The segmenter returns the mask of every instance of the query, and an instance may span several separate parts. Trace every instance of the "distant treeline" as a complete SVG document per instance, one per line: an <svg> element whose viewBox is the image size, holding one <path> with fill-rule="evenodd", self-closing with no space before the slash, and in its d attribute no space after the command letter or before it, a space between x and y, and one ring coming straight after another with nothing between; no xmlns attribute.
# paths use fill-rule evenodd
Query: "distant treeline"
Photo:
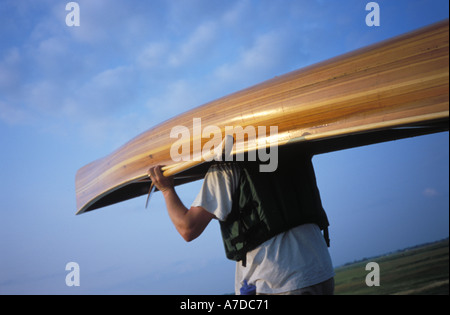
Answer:
<svg viewBox="0 0 450 315"><path fill-rule="evenodd" d="M401 249L400 249L383 254L369 257L364 257L360 259L352 261L353 262L348 262L340 266L337 267L340 267L348 266L350 265L359 263L370 260L374 260L378 258L395 254L397 254L411 250L432 245L435 245L441 243L449 243L449 237L443 239L431 242L423 243L409 247Z"/></svg>

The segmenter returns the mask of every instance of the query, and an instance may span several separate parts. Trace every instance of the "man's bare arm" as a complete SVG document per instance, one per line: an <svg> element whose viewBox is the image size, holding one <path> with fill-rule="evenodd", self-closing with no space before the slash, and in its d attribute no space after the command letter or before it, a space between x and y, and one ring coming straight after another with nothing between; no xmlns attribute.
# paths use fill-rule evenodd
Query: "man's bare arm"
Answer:
<svg viewBox="0 0 450 315"><path fill-rule="evenodd" d="M159 165L150 169L148 173L154 184L163 194L169 215L175 227L182 237L188 242L192 241L201 234L214 216L203 208L201 207L192 207L188 209L185 207L179 198L174 188L172 178L163 176Z"/></svg>

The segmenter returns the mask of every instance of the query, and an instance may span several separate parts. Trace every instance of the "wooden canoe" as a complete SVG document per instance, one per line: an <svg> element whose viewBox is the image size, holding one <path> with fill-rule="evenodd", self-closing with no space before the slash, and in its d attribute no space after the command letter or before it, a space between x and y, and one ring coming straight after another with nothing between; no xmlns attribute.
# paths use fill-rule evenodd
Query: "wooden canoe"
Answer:
<svg viewBox="0 0 450 315"><path fill-rule="evenodd" d="M151 184L147 176L147 170L154 165L180 166L180 162L175 162L171 159L170 150L176 139L169 137L173 126L189 127L191 138L188 139L193 157L198 152L199 146L194 144L193 118L201 118L201 126L218 126L223 134L226 126L268 126L278 126L277 137L268 137L264 143L292 150L308 145L314 153L321 153L390 140L448 130L449 100L449 22L446 20L432 25L286 74L203 105L164 122L139 135L109 155L83 167L76 173L76 188L77 214L89 211L146 194ZM176 185L202 178L207 170L204 164L184 171L185 167L172 168ZM201 148L209 139L201 138Z"/></svg>

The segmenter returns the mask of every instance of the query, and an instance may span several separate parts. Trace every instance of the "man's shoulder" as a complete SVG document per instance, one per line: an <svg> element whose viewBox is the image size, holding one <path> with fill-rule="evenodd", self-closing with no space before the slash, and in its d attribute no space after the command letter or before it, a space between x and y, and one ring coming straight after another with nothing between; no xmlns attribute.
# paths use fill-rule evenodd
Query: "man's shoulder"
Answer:
<svg viewBox="0 0 450 315"><path fill-rule="evenodd" d="M232 162L219 162L221 163L216 163L212 164L208 170L208 174L216 175L221 174L231 174L236 175L234 174L239 174L240 170L240 167L238 163Z"/></svg>

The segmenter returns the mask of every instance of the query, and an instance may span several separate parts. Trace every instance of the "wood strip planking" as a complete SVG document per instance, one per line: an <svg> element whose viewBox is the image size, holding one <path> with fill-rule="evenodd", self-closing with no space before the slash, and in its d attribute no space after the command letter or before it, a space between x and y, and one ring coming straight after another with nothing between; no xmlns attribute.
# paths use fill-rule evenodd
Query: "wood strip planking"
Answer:
<svg viewBox="0 0 450 315"><path fill-rule="evenodd" d="M367 132L371 131L370 126L381 128L392 128L410 121L420 122L435 116L448 120L448 35L448 19L430 26L297 70L200 106L160 124L139 135L109 155L85 166L77 172L76 179L77 213L82 213L93 207L96 202L126 186L146 178L148 168L157 164L170 166L176 164L170 157L170 149L175 140L170 138L170 130L178 125L188 127L193 136L193 118L201 118L202 126L213 125L219 127L224 137L226 126L268 126L278 126L278 145L295 142L306 134L305 139L318 139L333 134L343 135L342 131L353 132L359 128ZM202 138L201 147L210 139ZM190 138L190 144L198 139ZM191 145L191 154L197 154L193 150Z"/></svg>

